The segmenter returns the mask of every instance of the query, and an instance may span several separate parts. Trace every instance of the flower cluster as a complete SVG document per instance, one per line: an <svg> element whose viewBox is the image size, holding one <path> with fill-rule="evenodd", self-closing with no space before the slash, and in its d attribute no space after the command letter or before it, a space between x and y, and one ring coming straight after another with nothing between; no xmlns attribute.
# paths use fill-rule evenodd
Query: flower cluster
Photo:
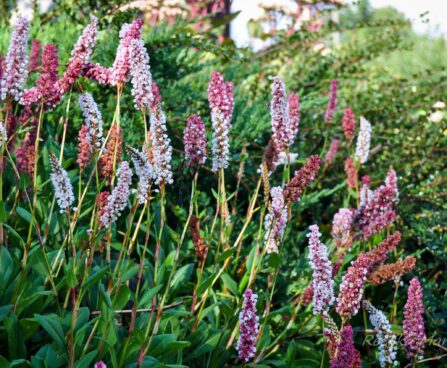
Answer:
<svg viewBox="0 0 447 368"><path fill-rule="evenodd" d="M397 187L394 182L393 186L382 185L371 193L367 192L367 201L363 194L360 207L356 210L354 223L356 228L360 232L363 239L366 239L386 228L396 217L394 207L397 200Z"/></svg>
<svg viewBox="0 0 447 368"><path fill-rule="evenodd" d="M397 182L397 177L396 172L392 169L390 170L389 170L385 179L385 186L391 190L393 192L394 192L396 202L398 200L399 196L399 194Z"/></svg>
<svg viewBox="0 0 447 368"><path fill-rule="evenodd" d="M56 46L52 44L48 44L44 48L42 55L42 71L39 78L36 82L37 86L31 88L23 92L20 99L20 103L26 106L37 102L41 99L44 103L44 109L53 109L57 104L61 96L60 97L57 87L58 73L57 69L59 64Z"/></svg>
<svg viewBox="0 0 447 368"><path fill-rule="evenodd" d="M327 314L329 307L334 303L334 292L333 290L334 282L332 278L332 266L328 258L328 253L327 248L320 240L321 234L317 225L313 225L309 227L310 232L306 235L309 239L309 254L308 256L310 265L313 271L312 279L313 295L313 314Z"/></svg>
<svg viewBox="0 0 447 368"><path fill-rule="evenodd" d="M344 275L341 282L339 294L337 298L337 303L336 310L339 315L346 318L350 318L352 315L356 315L360 307L360 305L363 295L363 288L370 265L370 258L364 254L360 254L351 264Z"/></svg>
<svg viewBox="0 0 447 368"><path fill-rule="evenodd" d="M50 153L50 162L52 171L51 178L53 186L55 193L56 200L60 209L61 214L62 213L69 209L72 205L75 199L72 186L67 173L61 166L59 162L54 154Z"/></svg>
<svg viewBox="0 0 447 368"><path fill-rule="evenodd" d="M408 289L407 301L404 308L403 334L404 338L404 345L407 357L414 361L421 359L423 355L426 337L425 333L423 317L424 310L423 299L423 295L421 285L417 278L413 278L410 282L410 285Z"/></svg>
<svg viewBox="0 0 447 368"><path fill-rule="evenodd" d="M336 155L338 151L340 143L340 140L338 139L333 139L331 143L329 149L326 154L325 159L325 164L328 165L332 164L335 160Z"/></svg>
<svg viewBox="0 0 447 368"><path fill-rule="evenodd" d="M101 155L99 161L99 166L101 175L110 183L113 175L114 169L114 163L117 164L120 162L120 157L122 153L122 146L123 138L121 134L121 128L117 124L113 124L110 128L108 141L105 150Z"/></svg>
<svg viewBox="0 0 447 368"><path fill-rule="evenodd" d="M287 97L286 88L284 82L278 77L274 77L272 85L272 99L270 105L271 119L271 123L273 134L273 139L279 151L283 151L290 145L291 139L291 128L290 124L291 122L289 114L290 113L289 106L289 101Z"/></svg>
<svg viewBox="0 0 447 368"><path fill-rule="evenodd" d="M356 126L355 120L355 116L352 110L350 109L345 109L344 112L342 120L342 125L346 139L351 143L354 137L355 131L355 124Z"/></svg>
<svg viewBox="0 0 447 368"><path fill-rule="evenodd" d="M275 171L279 160L279 152L273 138L271 138L264 152L264 162L266 163L268 171L271 173Z"/></svg>
<svg viewBox="0 0 447 368"><path fill-rule="evenodd" d="M341 330L340 335L340 341L337 347L337 353L335 357L330 362L330 368L351 368L356 355L353 338L353 331L351 326L347 325Z"/></svg>
<svg viewBox="0 0 447 368"><path fill-rule="evenodd" d="M318 155L310 156L302 168L295 172L294 176L291 180L286 186L284 190L284 196L286 204L299 201L300 197L304 191L304 190L315 178L320 168L321 163L321 159Z"/></svg>
<svg viewBox="0 0 447 368"><path fill-rule="evenodd" d="M247 289L243 295L244 300L242 310L239 315L240 327L240 336L237 342L236 348L240 359L245 363L255 356L256 350L256 342L259 329L259 320L256 309L257 296L251 289Z"/></svg>
<svg viewBox="0 0 447 368"><path fill-rule="evenodd" d="M347 184L348 188L354 189L357 187L358 183L358 174L357 169L353 160L349 157L348 157L345 162L344 168L347 176Z"/></svg>
<svg viewBox="0 0 447 368"><path fill-rule="evenodd" d="M211 118L213 126L212 152L213 154L212 170L216 172L227 167L228 166L229 144L229 132L231 128L231 122L234 105L233 92L233 86L231 82L225 82L222 75L217 72L213 72L208 87L208 99L211 112Z"/></svg>
<svg viewBox="0 0 447 368"><path fill-rule="evenodd" d="M7 95L11 96L14 100L18 101L22 90L28 75L28 65L27 44L29 37L29 22L24 17L19 16L15 27L12 33L9 48L5 60L5 65L2 78L0 85L0 100L4 100Z"/></svg>
<svg viewBox="0 0 447 368"><path fill-rule="evenodd" d="M337 81L335 80L331 80L330 83L330 93L329 100L326 112L325 119L326 124L330 123L332 121L336 108L337 88Z"/></svg>
<svg viewBox="0 0 447 368"><path fill-rule="evenodd" d="M416 260L414 256L409 256L404 259L401 259L394 263L388 264L383 265L369 276L369 280L372 284L376 286L384 283L391 280L397 281L404 275L408 272L415 268Z"/></svg>
<svg viewBox="0 0 447 368"><path fill-rule="evenodd" d="M136 19L130 24L124 24L121 29L119 35L120 40L114 62L110 72L110 84L115 85L119 83L125 83L128 79L131 66L130 46L133 40L139 40L141 36L142 23L141 19ZM132 59L135 61L138 59Z"/></svg>
<svg viewBox="0 0 447 368"><path fill-rule="evenodd" d="M92 52L98 33L98 21L96 17L92 17L90 24L86 26L71 53L71 57L66 70L61 79L58 80L57 85L60 96L63 96L73 85L80 74L84 66L88 61Z"/></svg>
<svg viewBox="0 0 447 368"><path fill-rule="evenodd" d="M136 108L142 110L150 108L153 99L152 84L152 75L150 70L149 57L143 41L141 40L133 39L130 44L130 70L132 85L132 94L134 98L134 103Z"/></svg>
<svg viewBox="0 0 447 368"><path fill-rule="evenodd" d="M99 149L103 142L103 125L102 116L95 101L90 93L84 92L79 98L79 105L85 120L85 123L88 129L87 139L90 143L93 149Z"/></svg>
<svg viewBox="0 0 447 368"><path fill-rule="evenodd" d="M374 307L371 303L367 301L363 301L364 308L368 311L370 320L377 334L377 338L379 347L379 360L381 368L385 368L393 366L396 362L397 344L396 336L392 333L390 324L383 312Z"/></svg>
<svg viewBox="0 0 447 368"><path fill-rule="evenodd" d="M108 198L102 214L99 219L101 226L107 227L118 219L121 213L127 205L127 201L130 194L130 187L131 183L132 175L128 162L123 161L118 169L116 174L118 179L116 184Z"/></svg>
<svg viewBox="0 0 447 368"><path fill-rule="evenodd" d="M149 156L145 149L141 152L138 150L127 145L126 149L130 156L135 168L136 173L138 177L138 183L137 194L139 203L141 204L145 203L149 196L150 189L156 178L152 164L149 160Z"/></svg>
<svg viewBox="0 0 447 368"><path fill-rule="evenodd" d="M100 65L99 63L93 64L92 62L88 62L83 65L81 72L81 75L89 79L97 82L102 85L106 85L110 84L111 73L110 69Z"/></svg>
<svg viewBox="0 0 447 368"><path fill-rule="evenodd" d="M89 138L89 130L86 124L83 124L79 132L78 141L78 155L77 162L81 170L84 170L88 165L90 161L90 156L92 149Z"/></svg>
<svg viewBox="0 0 447 368"><path fill-rule="evenodd" d="M183 143L184 143L186 160L187 160L190 166L199 165L204 165L206 158L206 145L207 143L205 135L205 126L203 121L200 116L196 115L191 115L188 119L186 126L184 130Z"/></svg>
<svg viewBox="0 0 447 368"><path fill-rule="evenodd" d="M369 266L367 276L369 276L371 272L375 271L377 268L387 260L389 252L396 248L399 243L401 239L401 234L397 230L396 232L388 236L378 245L364 254L369 258Z"/></svg>
<svg viewBox="0 0 447 368"><path fill-rule="evenodd" d="M345 247L349 247L352 242L352 235L351 226L353 219L354 215L354 211L349 208L341 208L334 216L332 225L332 229L331 234L336 242L337 246Z"/></svg>
<svg viewBox="0 0 447 368"><path fill-rule="evenodd" d="M268 213L265 218L264 226L265 232L265 238L267 253L278 253L278 244L282 241L287 223L287 208L284 203L283 191L281 187L273 187L270 191L270 195L272 200L270 209Z"/></svg>
<svg viewBox="0 0 447 368"><path fill-rule="evenodd" d="M156 184L160 186L173 183L173 174L171 169L172 149L169 138L166 132L167 129L166 124L166 117L162 109L160 104L157 104L152 111L150 118L150 128L152 143L153 168L156 176Z"/></svg>
<svg viewBox="0 0 447 368"><path fill-rule="evenodd" d="M369 155L370 147L370 143L372 131L371 125L365 118L361 117L360 120L360 130L357 139L355 154L355 159L361 163L366 163Z"/></svg>
<svg viewBox="0 0 447 368"><path fill-rule="evenodd" d="M298 134L299 129L300 115L300 107L299 98L296 93L291 93L288 98L289 110L290 139L288 141L289 147L293 144Z"/></svg>

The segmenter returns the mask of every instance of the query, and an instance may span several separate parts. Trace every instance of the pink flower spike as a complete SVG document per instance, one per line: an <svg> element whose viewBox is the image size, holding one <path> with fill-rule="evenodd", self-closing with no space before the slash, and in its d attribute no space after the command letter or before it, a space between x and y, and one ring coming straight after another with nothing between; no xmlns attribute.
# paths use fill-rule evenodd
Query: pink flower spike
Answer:
<svg viewBox="0 0 447 368"><path fill-rule="evenodd" d="M184 130L184 134L183 143L184 143L186 160L188 161L189 166L199 165L203 165L206 159L206 145L207 143L205 135L205 126L202 119L197 115L191 115L188 119L186 126Z"/></svg>
<svg viewBox="0 0 447 368"><path fill-rule="evenodd" d="M313 297L313 313L326 315L330 307L333 303L335 299L333 290L334 284L332 277L332 265L328 258L328 252L327 248L320 240L321 234L317 225L313 225L309 227L310 232L306 235L309 239L309 255L308 253L309 262L313 271L312 277Z"/></svg>
<svg viewBox="0 0 447 368"><path fill-rule="evenodd" d="M129 78L131 64L130 47L133 40L139 40L141 37L142 22L141 19L136 19L130 24L124 24L121 29L119 34L120 40L115 59L112 67L110 71L110 83L113 85L117 85L119 83L125 83Z"/></svg>
<svg viewBox="0 0 447 368"><path fill-rule="evenodd" d="M288 98L289 110L289 118L290 138L287 145L291 146L293 144L298 134L299 129L300 115L300 107L299 98L297 94L291 93Z"/></svg>
<svg viewBox="0 0 447 368"><path fill-rule="evenodd" d="M40 65L41 41L37 40L32 40L31 47L30 56L30 60L28 68L29 72L32 72L36 70Z"/></svg>
<svg viewBox="0 0 447 368"><path fill-rule="evenodd" d="M96 363L95 364L94 368L107 368L107 366L104 362L100 361Z"/></svg>
<svg viewBox="0 0 447 368"><path fill-rule="evenodd" d="M247 362L255 356L256 350L256 344L259 327L259 320L256 308L257 296L251 289L247 289L243 295L244 300L242 310L239 315L240 325L240 336L237 342L236 348L240 358L243 362Z"/></svg>
<svg viewBox="0 0 447 368"><path fill-rule="evenodd" d="M338 139L334 139L331 143L329 149L327 153L326 152L325 161L326 165L328 165L332 164L335 160L336 155L338 151L340 143L340 140Z"/></svg>
<svg viewBox="0 0 447 368"><path fill-rule="evenodd" d="M107 203L104 208L104 212L100 218L100 222L101 226L108 227L119 218L123 210L126 208L128 199L130 194L130 187L131 183L132 175L128 162L123 161L117 171L116 177L118 178L116 186L113 189L111 194L107 197Z"/></svg>
<svg viewBox="0 0 447 368"><path fill-rule="evenodd" d="M348 247L351 245L353 237L351 227L354 215L354 211L349 208L341 208L334 216L333 220L332 231L331 233L335 241L337 246L342 247Z"/></svg>
<svg viewBox="0 0 447 368"><path fill-rule="evenodd" d="M337 88L337 81L335 80L331 80L330 83L330 94L329 101L326 112L325 119L326 124L328 124L332 121L336 108Z"/></svg>
<svg viewBox="0 0 447 368"><path fill-rule="evenodd" d="M150 72L149 56L142 40L137 40L133 39L130 45L130 72L132 79L132 94L134 98L135 107L140 110L149 109L151 108L153 102L152 79L151 70Z"/></svg>
<svg viewBox="0 0 447 368"><path fill-rule="evenodd" d="M229 132L231 128L231 120L234 106L233 91L233 87L231 82L225 82L222 75L217 72L213 72L208 88L208 98L211 111L211 118L213 126L213 132L212 149L213 157L212 170L215 172L228 167L229 151Z"/></svg>
<svg viewBox="0 0 447 368"><path fill-rule="evenodd" d="M1 81L0 100L4 100L8 94L15 100L18 101L28 75L28 65L27 44L29 36L29 30L30 28L28 20L21 16L19 16L15 27L11 35L9 48L5 60L5 66L3 72L3 77Z"/></svg>
<svg viewBox="0 0 447 368"><path fill-rule="evenodd" d="M270 106L271 122L273 134L273 138L276 144L281 151L287 148L291 137L289 110L289 105L284 82L278 77L274 77L272 87L272 98Z"/></svg>
<svg viewBox="0 0 447 368"><path fill-rule="evenodd" d="M408 294L407 301L404 308L404 318L403 325L404 345L407 357L414 362L422 359L423 357L426 339L423 316L424 311L423 298L423 294L421 284L417 278L414 278L410 281L410 285L408 289Z"/></svg>
<svg viewBox="0 0 447 368"><path fill-rule="evenodd" d="M309 157L305 164L299 170L295 172L294 176L291 180L286 186L284 190L284 197L286 203L297 202L307 186L314 180L320 168L321 164L321 160L318 155L314 155Z"/></svg>
<svg viewBox="0 0 447 368"><path fill-rule="evenodd" d="M357 188L358 182L358 173L353 160L349 157L348 157L345 162L345 170L347 177L347 184L348 188L353 189Z"/></svg>
<svg viewBox="0 0 447 368"><path fill-rule="evenodd" d="M344 134L349 143L351 143L354 137L355 131L355 116L352 110L350 109L345 109L344 112L342 120L342 125L344 132Z"/></svg>
<svg viewBox="0 0 447 368"><path fill-rule="evenodd" d="M351 326L347 325L342 329L340 333L341 337L340 341L337 347L337 354L335 358L330 361L330 368L350 368L353 362L356 357L356 350L354 346L353 335L353 331Z"/></svg>
<svg viewBox="0 0 447 368"><path fill-rule="evenodd" d="M98 33L98 21L96 17L92 17L91 23L85 27L81 35L71 53L71 57L66 70L62 77L57 83L59 94L62 96L71 88L80 74L85 64L89 61Z"/></svg>

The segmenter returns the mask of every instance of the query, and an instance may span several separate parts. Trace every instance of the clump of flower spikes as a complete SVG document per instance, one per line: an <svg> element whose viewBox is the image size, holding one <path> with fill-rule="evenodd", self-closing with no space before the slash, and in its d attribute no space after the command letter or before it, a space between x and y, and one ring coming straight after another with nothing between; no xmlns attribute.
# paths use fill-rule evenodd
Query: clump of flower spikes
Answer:
<svg viewBox="0 0 447 368"><path fill-rule="evenodd" d="M290 182L286 186L284 190L284 196L286 204L299 201L300 197L304 190L315 178L320 168L321 163L321 159L318 155L314 155L309 157L304 165L299 170L295 172L294 176Z"/></svg>
<svg viewBox="0 0 447 368"><path fill-rule="evenodd" d="M384 283L393 279L396 283L404 275L408 272L414 269L416 264L416 258L412 256L409 256L404 259L401 259L394 263L388 264L383 265L369 276L368 278L371 283L376 286Z"/></svg>
<svg viewBox="0 0 447 368"><path fill-rule="evenodd" d="M29 37L29 30L30 28L28 20L21 16L19 16L17 20L16 25L11 35L9 48L4 63L5 65L2 78L0 85L0 99L4 100L7 95L11 96L14 100L18 101L22 90L28 75L28 65L27 44Z"/></svg>
<svg viewBox="0 0 447 368"><path fill-rule="evenodd" d="M336 310L339 315L345 318L349 318L358 312L363 295L363 287L368 273L375 269L379 265L385 261L389 252L400 242L400 233L396 232L388 237L377 246L367 253L362 253L353 261L343 277L340 286L340 290L337 299L337 303Z"/></svg>
<svg viewBox="0 0 447 368"><path fill-rule="evenodd" d="M327 248L320 240L321 234L317 225L311 225L309 228L310 232L306 235L309 239L309 252L308 256L310 265L313 271L312 277L313 297L313 314L327 314L328 309L334 303L334 290L333 292L334 282L332 276L332 266L330 261L328 258L328 252Z"/></svg>
<svg viewBox="0 0 447 368"><path fill-rule="evenodd" d="M342 125L346 139L351 143L354 137L355 131L355 116L352 110L350 109L345 109L344 112L342 120Z"/></svg>
<svg viewBox="0 0 447 368"><path fill-rule="evenodd" d="M123 161L117 171L117 183L108 197L106 205L104 207L103 212L99 219L101 226L108 227L109 225L117 220L127 205L127 201L130 194L130 189L132 174L128 162Z"/></svg>
<svg viewBox="0 0 447 368"><path fill-rule="evenodd" d="M404 345L407 357L413 361L413 362L422 359L424 352L425 343L426 337L425 333L423 315L424 311L423 296L421 285L417 278L413 278L410 282L407 295L407 301L404 308L404 316L403 327Z"/></svg>
<svg viewBox="0 0 447 368"><path fill-rule="evenodd" d="M153 100L152 83L152 75L150 70L149 57L143 41L138 39L133 39L130 44L130 72L132 79L132 93L134 100L135 108L141 110L150 109Z"/></svg>
<svg viewBox="0 0 447 368"><path fill-rule="evenodd" d="M353 331L351 326L347 325L341 330L340 335L340 342L338 343L336 356L330 362L330 368L351 368L356 355L356 350L354 346L353 337Z"/></svg>
<svg viewBox="0 0 447 368"><path fill-rule="evenodd" d="M205 135L205 126L203 121L200 116L196 115L191 115L188 119L184 131L183 144L184 142L186 160L190 166L198 165L204 165L206 158L206 145L207 143Z"/></svg>
<svg viewBox="0 0 447 368"><path fill-rule="evenodd" d="M326 124L330 123L332 121L336 108L337 88L337 81L335 80L331 80L330 83L330 93L329 100L325 116L325 120Z"/></svg>
<svg viewBox="0 0 447 368"><path fill-rule="evenodd" d="M382 185L371 193L368 194L368 200L362 200L360 206L356 211L353 225L361 234L362 239L367 239L371 236L385 229L396 217L394 207L397 200L398 193L396 180L394 171L390 171L387 177L392 177L395 179L387 179L388 185Z"/></svg>
<svg viewBox="0 0 447 368"><path fill-rule="evenodd" d="M364 308L368 311L370 320L377 334L377 338L379 347L379 360L381 368L386 368L392 366L396 364L396 360L397 346L396 336L392 333L390 324L384 313L376 308L368 301L363 301Z"/></svg>
<svg viewBox="0 0 447 368"><path fill-rule="evenodd" d="M150 118L150 128L152 144L151 151L153 159L153 166L156 177L156 185L173 184L173 174L171 169L172 149L169 138L166 132L167 131L166 122L166 117L161 107L161 104L158 103L152 110Z"/></svg>
<svg viewBox="0 0 447 368"><path fill-rule="evenodd" d="M242 310L239 315L240 327L240 336L237 342L236 348L240 359L245 363L255 356L256 350L256 342L259 329L259 320L256 309L257 296L251 289L247 289L243 295L243 303Z"/></svg>
<svg viewBox="0 0 447 368"><path fill-rule="evenodd" d="M274 253L278 253L278 244L282 241L287 223L287 208L284 203L284 197L282 187L274 187L270 189L271 205L268 213L265 218L264 226L265 232L266 252L269 254Z"/></svg>
<svg viewBox="0 0 447 368"><path fill-rule="evenodd" d="M354 211L349 208L342 208L334 215L331 234L336 242L337 246L349 247L352 242L352 234L351 227L354 215Z"/></svg>
<svg viewBox="0 0 447 368"><path fill-rule="evenodd" d="M228 167L229 145L229 132L231 128L231 122L234 105L233 90L233 86L231 82L225 82L223 76L217 72L213 72L208 87L208 99L211 112L211 117L213 128L212 151L213 154L212 169L215 172Z"/></svg>
<svg viewBox="0 0 447 368"><path fill-rule="evenodd" d="M371 125L365 118L361 117L360 120L360 128L357 140L356 148L354 156L356 160L362 164L366 162L368 158L370 149L370 143L371 139L372 129Z"/></svg>
<svg viewBox="0 0 447 368"><path fill-rule="evenodd" d="M57 85L60 96L62 96L72 87L91 55L98 33L98 21L96 17L92 17L90 24L86 26L76 44L71 52L71 57L68 63L67 68L62 77L62 78L57 81Z"/></svg>
<svg viewBox="0 0 447 368"><path fill-rule="evenodd" d="M120 41L117 50L116 56L112 67L110 73L110 83L113 85L117 85L119 83L124 83L128 80L129 76L129 72L131 67L131 56L130 47L133 40L139 40L141 36L142 23L141 19L135 19L132 23L128 24L127 23L122 25L119 35Z"/></svg>
<svg viewBox="0 0 447 368"><path fill-rule="evenodd" d="M331 143L329 149L326 154L325 159L325 164L328 165L332 164L335 160L339 148L340 142L340 140L338 139L334 139Z"/></svg>
<svg viewBox="0 0 447 368"><path fill-rule="evenodd" d="M358 178L358 174L357 169L353 160L349 157L348 157L345 162L345 167L344 165L345 172L347 176L347 181L346 181L348 188L353 189L357 188Z"/></svg>
<svg viewBox="0 0 447 368"><path fill-rule="evenodd" d="M58 160L54 154L50 153L49 157L52 171L51 175L51 179L55 193L56 200L60 209L61 214L62 213L69 209L72 205L75 199L72 186L67 173L61 166Z"/></svg>
<svg viewBox="0 0 447 368"><path fill-rule="evenodd" d="M91 94L87 92L85 92L79 96L79 105L82 113L84 117L86 126L87 126L88 130L87 140L91 143L92 147L96 150L100 148L103 142L103 122L101 113L98 108L98 107Z"/></svg>
<svg viewBox="0 0 447 368"><path fill-rule="evenodd" d="M152 164L149 160L149 153L148 153L145 145L141 152L133 147L127 146L126 148L133 162L138 179L137 197L140 205L146 202L149 196L150 189L156 178L153 168Z"/></svg>
<svg viewBox="0 0 447 368"><path fill-rule="evenodd" d="M26 106L38 102L40 99L44 104L44 109L52 109L56 106L60 99L60 95L57 87L58 73L58 67L59 63L58 58L58 51L54 44L46 44L42 54L42 71L39 78L36 82L36 86L26 90L22 94L20 101L20 103Z"/></svg>

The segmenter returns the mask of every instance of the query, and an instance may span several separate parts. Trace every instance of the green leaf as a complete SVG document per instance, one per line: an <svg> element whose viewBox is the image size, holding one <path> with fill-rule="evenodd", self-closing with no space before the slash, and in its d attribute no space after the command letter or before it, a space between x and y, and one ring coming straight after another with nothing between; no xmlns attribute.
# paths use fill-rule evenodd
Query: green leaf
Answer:
<svg viewBox="0 0 447 368"><path fill-rule="evenodd" d="M177 270L172 280L170 285L172 289L175 289L182 284L187 282L189 279L191 275L194 268L194 264L188 264L184 266Z"/></svg>
<svg viewBox="0 0 447 368"><path fill-rule="evenodd" d="M127 285L123 284L122 286L121 284L118 294L115 296L114 301L114 309L116 310L120 310L124 308L128 302L130 298L131 294L129 287Z"/></svg>
<svg viewBox="0 0 447 368"><path fill-rule="evenodd" d="M93 350L82 357L79 361L75 363L75 368L89 368L90 365L93 361L97 355L97 350Z"/></svg>
<svg viewBox="0 0 447 368"><path fill-rule="evenodd" d="M91 287L94 285L99 283L99 282L106 273L108 269L108 266L105 266L97 271L92 275L89 276L86 282L82 285L80 294L82 299L84 295L89 289Z"/></svg>
<svg viewBox="0 0 447 368"><path fill-rule="evenodd" d="M153 296L155 296L162 287L163 285L162 283L154 288L152 288L146 291L142 297L138 300L138 307L146 307L151 303Z"/></svg>
<svg viewBox="0 0 447 368"><path fill-rule="evenodd" d="M31 213L23 208L18 206L16 210L18 215L27 222L30 223L31 223L32 217Z"/></svg>
<svg viewBox="0 0 447 368"><path fill-rule="evenodd" d="M221 276L221 279L224 285L228 288L231 293L235 296L238 294L238 289L237 284L227 273L223 273Z"/></svg>
<svg viewBox="0 0 447 368"><path fill-rule="evenodd" d="M0 249L0 296L2 293L4 289L5 291L6 286L7 286L14 269L14 266L13 261L7 249L7 248L3 247L3 245Z"/></svg>
<svg viewBox="0 0 447 368"><path fill-rule="evenodd" d="M59 317L55 315L43 315L35 314L34 316L37 321L52 338L55 342L59 348L58 352L66 354L66 349L65 338L62 326L59 320Z"/></svg>
<svg viewBox="0 0 447 368"><path fill-rule="evenodd" d="M273 253L270 254L268 262L269 266L275 269L279 268L281 264L281 259L278 253L273 252Z"/></svg>

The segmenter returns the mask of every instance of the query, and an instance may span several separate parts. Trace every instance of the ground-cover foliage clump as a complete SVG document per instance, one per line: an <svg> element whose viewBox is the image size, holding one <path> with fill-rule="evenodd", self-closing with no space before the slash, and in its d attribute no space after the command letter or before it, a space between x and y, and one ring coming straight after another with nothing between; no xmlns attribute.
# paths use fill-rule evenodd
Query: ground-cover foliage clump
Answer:
<svg viewBox="0 0 447 368"><path fill-rule="evenodd" d="M54 34L69 17L53 15L39 26L19 16L2 45L0 124L1 148L0 195L0 364L6 367L299 367L426 366L445 363L445 293L443 227L432 218L445 218L442 185L445 106L434 89L427 93L426 109L434 109L426 123L420 110L405 115L411 89L401 79L384 91L363 83L354 90L355 78L374 66L350 67L348 58L361 59L360 51L348 57L349 42L329 57L312 48L333 26L301 35L275 34L275 45L257 53L220 42L213 31L194 31L197 19L150 26L130 11L111 16L98 10L100 18L84 16L85 26L71 25L61 41ZM428 129L406 141L399 134L404 125L385 125L383 119L396 120L405 125L418 123ZM431 172L408 158L409 151L424 150ZM296 42L304 46L297 55L290 55ZM386 83L372 73L372 83ZM395 99L387 99L386 93L397 93Z"/></svg>

